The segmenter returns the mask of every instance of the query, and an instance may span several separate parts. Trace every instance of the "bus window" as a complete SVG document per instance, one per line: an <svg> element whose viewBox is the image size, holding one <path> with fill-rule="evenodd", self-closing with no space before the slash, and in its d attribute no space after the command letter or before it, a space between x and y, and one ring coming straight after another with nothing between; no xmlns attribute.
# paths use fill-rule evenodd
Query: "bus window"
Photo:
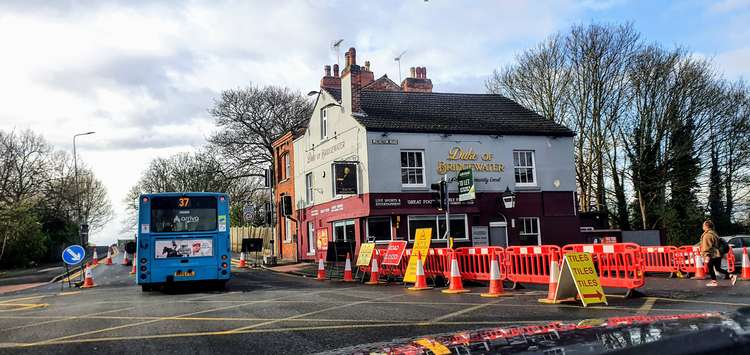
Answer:
<svg viewBox="0 0 750 355"><path fill-rule="evenodd" d="M201 232L216 231L217 227L217 201L216 197L208 196L193 196L189 197L153 197L151 204L151 233L177 232Z"/></svg>

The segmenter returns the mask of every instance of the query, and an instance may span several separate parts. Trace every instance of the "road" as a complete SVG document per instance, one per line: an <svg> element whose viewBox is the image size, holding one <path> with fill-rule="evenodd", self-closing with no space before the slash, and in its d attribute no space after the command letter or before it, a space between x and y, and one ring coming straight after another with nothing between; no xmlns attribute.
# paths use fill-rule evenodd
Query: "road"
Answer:
<svg viewBox="0 0 750 355"><path fill-rule="evenodd" d="M478 297L486 289L478 287L469 294L445 295L436 290L409 292L399 285L373 286L328 281L324 282L262 270L237 270L226 291L204 290L197 288L180 289L169 292L142 292L129 274L130 267L117 264L109 266L101 265L93 270L96 287L91 289L60 289L60 284L51 284L0 296L0 353L89 353L96 350L97 354L126 353L150 353L185 354L219 353L292 354L321 352L359 344L386 341L400 338L473 329L555 321L568 321L629 315L668 314L711 311L732 312L741 307L750 306L750 282L740 283L735 287L704 288L704 281L648 278L646 298L626 299L616 294L609 295L609 305L582 307L576 304L542 305L536 301L547 293L542 288L513 291L513 297L490 299Z"/></svg>

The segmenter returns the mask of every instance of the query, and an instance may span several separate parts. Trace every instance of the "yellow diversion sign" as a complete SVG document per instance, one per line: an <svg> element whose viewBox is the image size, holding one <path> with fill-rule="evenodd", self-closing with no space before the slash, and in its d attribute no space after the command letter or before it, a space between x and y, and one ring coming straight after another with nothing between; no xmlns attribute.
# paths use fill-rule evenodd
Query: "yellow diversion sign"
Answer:
<svg viewBox="0 0 750 355"><path fill-rule="evenodd" d="M412 283L416 282L416 265L418 256L421 254L421 258L423 266L424 267L430 247L432 228L421 228L416 230L415 240L403 280L404 283Z"/></svg>
<svg viewBox="0 0 750 355"><path fill-rule="evenodd" d="M373 251L375 247L375 243L365 243L360 246L359 254L355 266L369 266Z"/></svg>
<svg viewBox="0 0 750 355"><path fill-rule="evenodd" d="M600 280L594 266L591 254L587 253L571 253L564 256L558 281L558 285L555 296L555 301L572 298L579 296L585 308L588 304L599 303L607 304L606 296L601 286Z"/></svg>

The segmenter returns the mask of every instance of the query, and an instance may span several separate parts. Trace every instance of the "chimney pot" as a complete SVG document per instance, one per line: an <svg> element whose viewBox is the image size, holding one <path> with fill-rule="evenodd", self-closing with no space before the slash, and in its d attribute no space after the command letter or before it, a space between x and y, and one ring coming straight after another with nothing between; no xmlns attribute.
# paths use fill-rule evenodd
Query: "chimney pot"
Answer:
<svg viewBox="0 0 750 355"><path fill-rule="evenodd" d="M339 66L338 64L334 64L333 67L333 76L335 77L339 77Z"/></svg>
<svg viewBox="0 0 750 355"><path fill-rule="evenodd" d="M370 61L365 61L364 66L365 66L365 70L368 71L370 71Z"/></svg>
<svg viewBox="0 0 750 355"><path fill-rule="evenodd" d="M325 65L324 68L324 75L326 76L330 76L331 74L331 66L329 65Z"/></svg>
<svg viewBox="0 0 750 355"><path fill-rule="evenodd" d="M427 74L426 67L422 67L422 72L424 80L425 79L427 79Z"/></svg>
<svg viewBox="0 0 750 355"><path fill-rule="evenodd" d="M411 67L410 70L410 77L415 78L416 78L416 69L415 67Z"/></svg>

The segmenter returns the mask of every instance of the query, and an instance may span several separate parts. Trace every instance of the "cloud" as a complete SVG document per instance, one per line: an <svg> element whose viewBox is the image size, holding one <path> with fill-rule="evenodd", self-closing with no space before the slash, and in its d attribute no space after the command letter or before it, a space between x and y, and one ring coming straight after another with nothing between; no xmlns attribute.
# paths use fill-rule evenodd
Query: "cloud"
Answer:
<svg viewBox="0 0 750 355"><path fill-rule="evenodd" d="M750 66L747 65L750 63L750 47L745 47L721 53L714 57L714 61L725 74L730 78L744 77L746 79L750 78Z"/></svg>

